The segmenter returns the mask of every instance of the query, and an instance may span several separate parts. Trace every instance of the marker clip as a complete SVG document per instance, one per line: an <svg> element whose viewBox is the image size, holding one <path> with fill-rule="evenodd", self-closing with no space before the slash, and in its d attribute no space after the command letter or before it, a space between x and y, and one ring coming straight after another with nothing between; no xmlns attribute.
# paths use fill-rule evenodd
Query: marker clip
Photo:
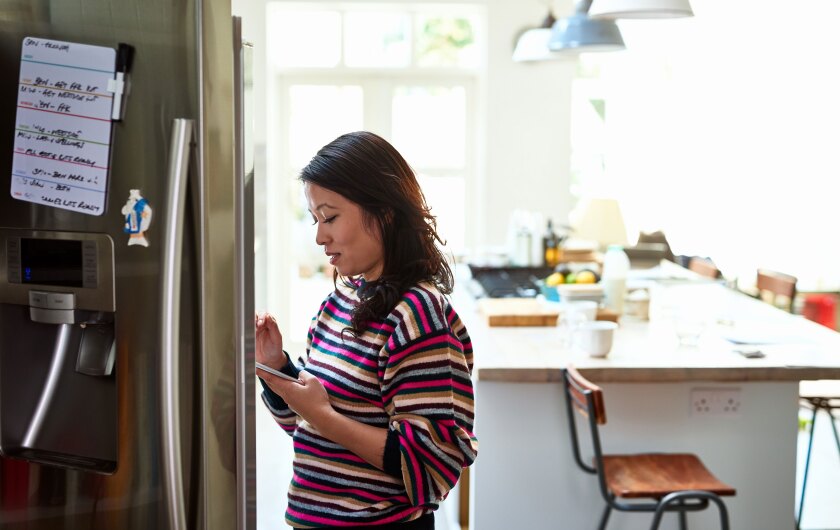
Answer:
<svg viewBox="0 0 840 530"><path fill-rule="evenodd" d="M114 94L112 109L112 121L122 121L124 113L125 103L125 99L130 91L130 86L129 73L132 67L134 52L133 46L123 43L119 43L117 51L115 79L109 80L107 89Z"/></svg>

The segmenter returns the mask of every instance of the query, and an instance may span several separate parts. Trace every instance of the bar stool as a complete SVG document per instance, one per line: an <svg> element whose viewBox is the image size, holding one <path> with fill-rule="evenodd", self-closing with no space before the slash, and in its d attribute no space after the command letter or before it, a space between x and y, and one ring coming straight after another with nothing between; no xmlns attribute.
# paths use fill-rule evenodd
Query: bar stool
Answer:
<svg viewBox="0 0 840 530"><path fill-rule="evenodd" d="M840 455L840 437L836 423L837 419L834 414L834 410L840 410L840 381L828 380L819 381L801 381L800 386L800 404L804 407L812 410L811 431L809 436L808 445L800 497L799 510L796 521L796 529L800 528L802 516L804 511L804 504L816 422L818 412L823 411L828 415L834 435L838 450Z"/></svg>
<svg viewBox="0 0 840 530"><path fill-rule="evenodd" d="M711 502L718 507L721 530L729 530L728 512L720 496L735 496L735 489L721 482L710 472L696 455L681 453L653 453L614 455L602 455L599 426L606 423L605 405L602 390L582 376L573 366L569 365L563 372L564 391L574 458L578 466L586 472L597 476L601 494L606 503L598 529L605 530L612 510L632 512L654 512L651 530L658 529L664 512L678 512L681 530L687 529L687 513L706 509ZM593 466L583 462L577 431L575 412L587 419L590 429L592 449L594 453ZM653 502L619 501L618 499L653 499Z"/></svg>

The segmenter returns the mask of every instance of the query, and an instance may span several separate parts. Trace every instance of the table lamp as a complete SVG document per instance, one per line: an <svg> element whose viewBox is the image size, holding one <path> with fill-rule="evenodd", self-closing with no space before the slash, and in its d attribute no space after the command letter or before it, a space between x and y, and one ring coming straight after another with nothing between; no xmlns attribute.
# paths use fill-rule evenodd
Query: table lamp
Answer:
<svg viewBox="0 0 840 530"><path fill-rule="evenodd" d="M597 242L601 250L611 244L627 245L628 241L626 228L618 201L610 198L585 197L581 199L569 216L575 239L587 240Z"/></svg>

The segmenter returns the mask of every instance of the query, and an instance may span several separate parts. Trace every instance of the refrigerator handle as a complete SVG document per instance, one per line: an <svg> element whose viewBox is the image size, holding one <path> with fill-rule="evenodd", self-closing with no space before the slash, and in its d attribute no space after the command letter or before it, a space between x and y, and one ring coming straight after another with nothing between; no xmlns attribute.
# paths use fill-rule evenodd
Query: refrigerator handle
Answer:
<svg viewBox="0 0 840 530"><path fill-rule="evenodd" d="M192 119L174 119L170 142L167 178L168 183L163 254L161 326L161 360L160 369L162 440L164 494L170 529L177 530L186 530L182 471L179 406L178 342L180 334L180 293L183 227L189 160L194 124Z"/></svg>

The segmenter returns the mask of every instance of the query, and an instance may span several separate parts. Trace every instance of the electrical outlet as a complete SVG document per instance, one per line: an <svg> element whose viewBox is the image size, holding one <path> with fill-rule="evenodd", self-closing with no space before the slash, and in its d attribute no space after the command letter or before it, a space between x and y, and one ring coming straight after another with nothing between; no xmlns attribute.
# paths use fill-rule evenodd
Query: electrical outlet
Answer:
<svg viewBox="0 0 840 530"><path fill-rule="evenodd" d="M691 414L698 416L738 416L740 413L741 401L741 392L740 388L695 388L691 390L690 396Z"/></svg>

